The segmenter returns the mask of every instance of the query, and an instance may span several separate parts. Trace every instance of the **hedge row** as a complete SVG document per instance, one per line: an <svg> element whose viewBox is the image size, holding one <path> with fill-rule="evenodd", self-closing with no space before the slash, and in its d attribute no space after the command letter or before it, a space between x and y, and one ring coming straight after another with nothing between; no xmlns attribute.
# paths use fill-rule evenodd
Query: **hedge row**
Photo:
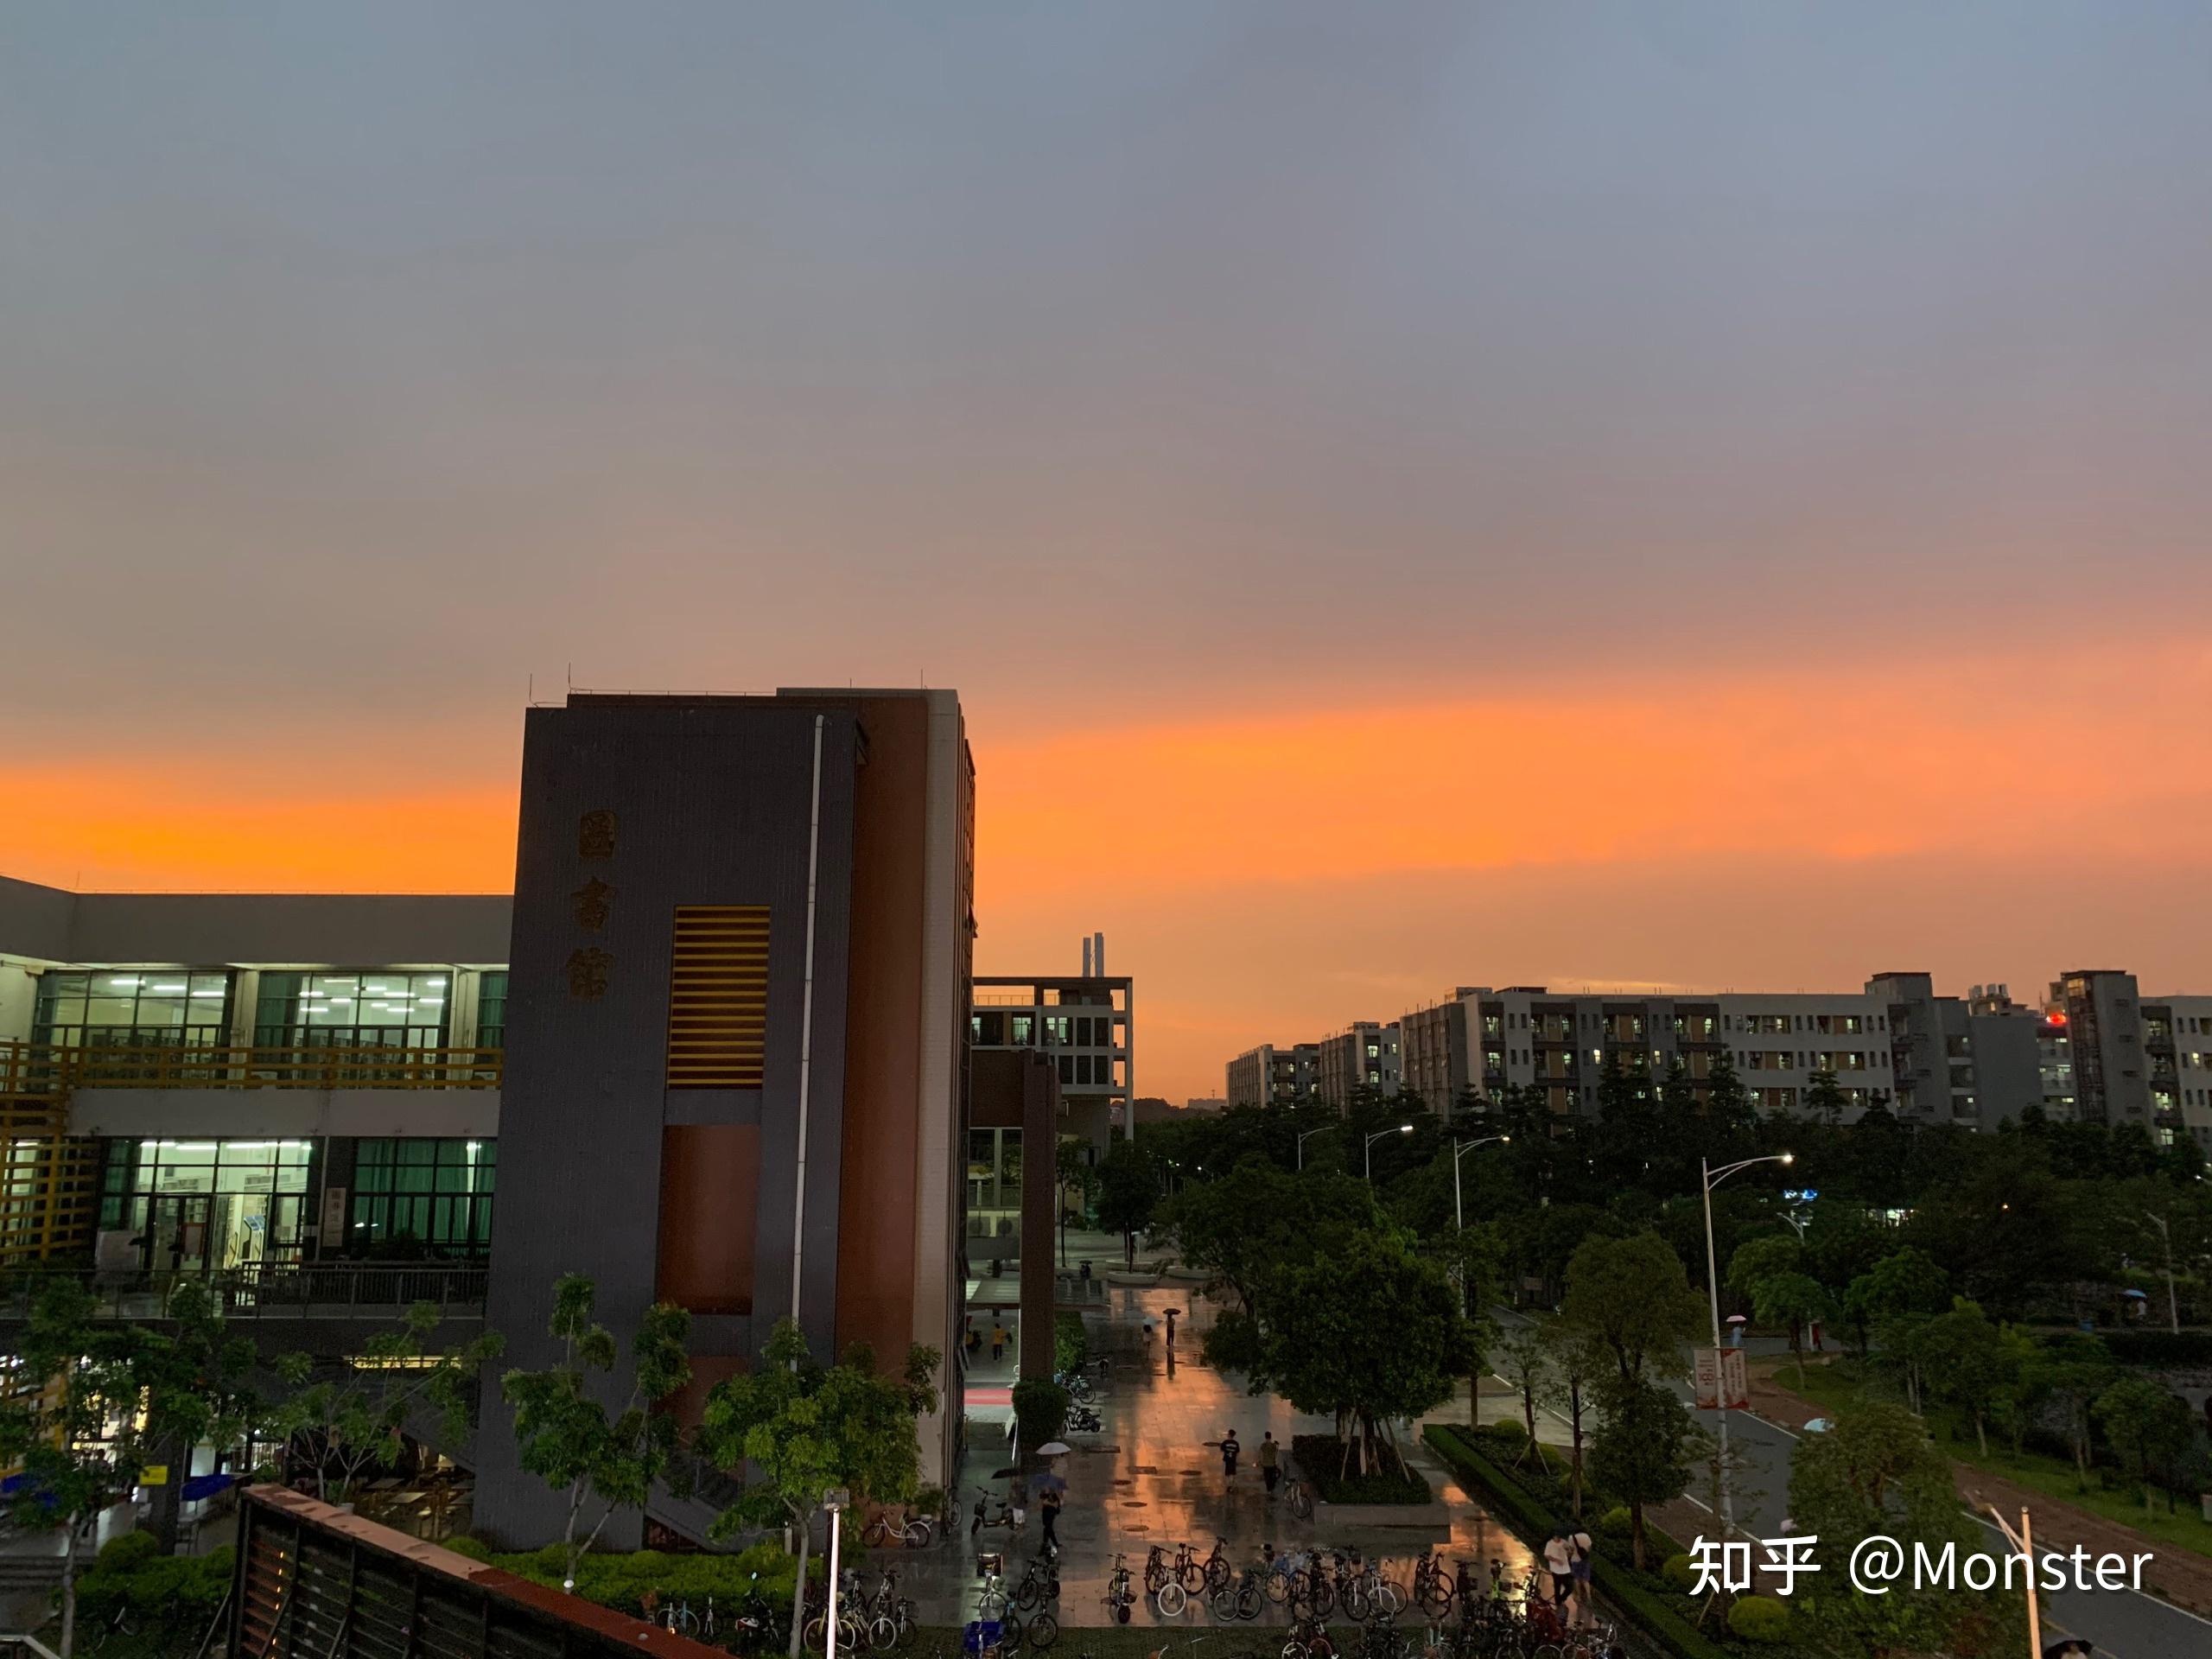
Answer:
<svg viewBox="0 0 2212 1659"><path fill-rule="evenodd" d="M1431 1425L1425 1432L1425 1439L1460 1479L1479 1489L1533 1548L1560 1526L1562 1519L1492 1464L1465 1432L1453 1426ZM1675 1659L1732 1659L1727 1651L1696 1630L1661 1597L1600 1553L1593 1553L1590 1562L1594 1586Z"/></svg>

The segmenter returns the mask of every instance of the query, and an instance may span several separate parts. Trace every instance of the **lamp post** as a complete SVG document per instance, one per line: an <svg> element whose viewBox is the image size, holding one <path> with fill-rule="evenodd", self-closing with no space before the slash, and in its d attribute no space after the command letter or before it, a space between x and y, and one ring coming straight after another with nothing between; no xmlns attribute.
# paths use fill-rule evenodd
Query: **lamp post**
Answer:
<svg viewBox="0 0 2212 1659"><path fill-rule="evenodd" d="M1724 1542L1733 1529L1732 1497L1728 1485L1728 1407L1726 1387L1720 1385L1720 1325L1718 1306L1717 1270L1711 1198L1713 1189L1727 1177L1744 1169L1768 1162L1791 1164L1795 1155L1788 1153L1740 1160L1713 1172L1706 1159L1700 1158L1701 1181L1708 1265L1708 1282L1713 1339L1715 1354L1716 1401L1719 1419L1719 1466Z"/></svg>
<svg viewBox="0 0 2212 1659"><path fill-rule="evenodd" d="M1315 1128L1299 1134L1296 1139L1297 1169L1301 1172L1303 1168L1303 1145L1306 1139L1337 1126L1332 1124L1324 1124Z"/></svg>
<svg viewBox="0 0 2212 1659"><path fill-rule="evenodd" d="M1363 1147L1364 1178L1371 1185L1371 1147L1376 1141L1383 1139L1393 1134L1412 1134L1414 1127L1410 1122L1392 1128L1376 1132L1367 1136Z"/></svg>
<svg viewBox="0 0 2212 1659"><path fill-rule="evenodd" d="M1467 1152L1488 1144L1510 1141L1511 1137L1508 1135L1484 1137L1465 1142L1454 1141L1454 1192L1455 1228L1464 1230L1463 1205L1460 1172L1460 1160Z"/></svg>
<svg viewBox="0 0 2212 1659"><path fill-rule="evenodd" d="M2145 1211L2146 1217L2160 1230L2164 1249L2164 1269L2169 1296L2170 1331L2177 1335L2179 1332L2177 1301L2175 1293L2170 1227L2167 1219Z"/></svg>
<svg viewBox="0 0 2212 1659"><path fill-rule="evenodd" d="M829 1550L828 1596L825 1619L825 1659L836 1659L838 1613L837 1605L840 1578L839 1557L842 1510L849 1504L851 1497L847 1489L833 1489L824 1492L823 1504L829 1516ZM798 1599L804 1603L803 1586ZM794 1619L801 1616L795 1608Z"/></svg>

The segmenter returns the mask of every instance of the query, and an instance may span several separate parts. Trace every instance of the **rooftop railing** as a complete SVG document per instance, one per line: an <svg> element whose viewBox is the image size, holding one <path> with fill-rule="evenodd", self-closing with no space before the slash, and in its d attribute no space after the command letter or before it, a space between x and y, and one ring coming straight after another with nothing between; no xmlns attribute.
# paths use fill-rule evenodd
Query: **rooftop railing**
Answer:
<svg viewBox="0 0 2212 1659"><path fill-rule="evenodd" d="M481 1318L488 1270L483 1263L361 1263L274 1264L201 1272L21 1268L0 1277L0 1319L24 1319L46 1287L60 1279L86 1284L96 1297L95 1317L150 1322L162 1319L178 1287L188 1282L204 1287L230 1319L397 1318L418 1302L432 1303L454 1318Z"/></svg>

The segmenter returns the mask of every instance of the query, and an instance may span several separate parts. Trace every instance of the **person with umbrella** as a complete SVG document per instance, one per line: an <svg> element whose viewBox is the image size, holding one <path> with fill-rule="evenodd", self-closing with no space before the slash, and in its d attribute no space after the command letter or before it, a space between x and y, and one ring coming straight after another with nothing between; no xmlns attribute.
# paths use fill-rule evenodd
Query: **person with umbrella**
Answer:
<svg viewBox="0 0 2212 1659"><path fill-rule="evenodd" d="M1066 1481L1057 1471L1049 1469L1037 1479L1044 1548L1049 1557L1056 1558L1060 1552L1056 1532L1057 1517L1065 1501ZM1071 1449L1065 1441L1054 1440L1038 1448L1039 1456L1054 1460L1069 1453Z"/></svg>

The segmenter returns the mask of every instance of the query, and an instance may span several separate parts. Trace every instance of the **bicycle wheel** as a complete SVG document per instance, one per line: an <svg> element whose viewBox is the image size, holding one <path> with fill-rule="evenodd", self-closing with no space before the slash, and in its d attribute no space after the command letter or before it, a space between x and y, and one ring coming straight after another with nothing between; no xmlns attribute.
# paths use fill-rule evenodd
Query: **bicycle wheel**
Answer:
<svg viewBox="0 0 2212 1659"><path fill-rule="evenodd" d="M1226 1624L1234 1622L1237 1615L1235 1592L1230 1589L1225 1588L1214 1592L1208 1599L1208 1610L1217 1623Z"/></svg>
<svg viewBox="0 0 2212 1659"><path fill-rule="evenodd" d="M1372 1602L1378 1611L1394 1617L1404 1609L1405 1593L1390 1580L1377 1577L1370 1591Z"/></svg>
<svg viewBox="0 0 2212 1659"><path fill-rule="evenodd" d="M1566 1659L1566 1650L1557 1644L1547 1643L1538 1645L1530 1656L1530 1659Z"/></svg>
<svg viewBox="0 0 2212 1659"><path fill-rule="evenodd" d="M902 1532L902 1541L906 1548L918 1549L926 1548L932 1541L933 1529L926 1520L916 1516L908 1520Z"/></svg>
<svg viewBox="0 0 2212 1659"><path fill-rule="evenodd" d="M1028 1621L1026 1634L1028 1644L1039 1650L1051 1647L1059 1633L1058 1621L1050 1612L1040 1611Z"/></svg>
<svg viewBox="0 0 2212 1659"><path fill-rule="evenodd" d="M1292 1485L1289 1496L1289 1506L1294 1516L1302 1520L1310 1518L1313 1510L1313 1498L1310 1489L1301 1481Z"/></svg>
<svg viewBox="0 0 2212 1659"><path fill-rule="evenodd" d="M1125 1599L1117 1600L1114 1605L1114 1617L1117 1624L1125 1625L1129 1623L1132 1616L1132 1607L1129 1601Z"/></svg>
<svg viewBox="0 0 2212 1659"><path fill-rule="evenodd" d="M1337 1599L1333 1586L1325 1580L1314 1587L1312 1595L1312 1615L1317 1623L1325 1623L1336 1610Z"/></svg>
<svg viewBox="0 0 2212 1659"><path fill-rule="evenodd" d="M879 1614L868 1623L867 1629L868 1644L878 1650L887 1650L896 1643L898 1637L898 1628L895 1621L887 1616Z"/></svg>
<svg viewBox="0 0 2212 1659"><path fill-rule="evenodd" d="M1236 1618L1249 1623L1256 1620L1260 1614L1263 1603L1262 1596L1255 1586L1247 1584L1239 1586L1235 1593Z"/></svg>
<svg viewBox="0 0 2212 1659"><path fill-rule="evenodd" d="M1347 1615L1356 1622L1364 1623L1370 1615L1370 1606L1368 1592L1364 1586L1355 1583L1345 1589L1341 1599L1341 1604Z"/></svg>
<svg viewBox="0 0 2212 1659"><path fill-rule="evenodd" d="M1014 1599L1019 1607L1027 1609L1036 1606L1042 1595L1041 1586L1033 1579L1025 1579L1017 1590Z"/></svg>
<svg viewBox="0 0 2212 1659"><path fill-rule="evenodd" d="M807 1621L802 1630L802 1643L806 1650L819 1653L824 1649L827 1627L823 1615L817 1614Z"/></svg>
<svg viewBox="0 0 2212 1659"><path fill-rule="evenodd" d="M1229 1586L1233 1576L1231 1569L1226 1560L1217 1558L1209 1561L1205 1568L1205 1582L1210 1590L1217 1592Z"/></svg>
<svg viewBox="0 0 2212 1659"><path fill-rule="evenodd" d="M1022 1647L1026 1636L1024 1623L1018 1614L1009 1612L1001 1622L999 1647L1001 1654L1012 1654Z"/></svg>
<svg viewBox="0 0 2212 1659"><path fill-rule="evenodd" d="M1281 1572L1271 1571L1267 1575L1265 1581L1265 1592L1268 1600L1279 1605L1285 1604L1291 1599L1293 1592L1292 1582L1288 1575Z"/></svg>
<svg viewBox="0 0 2212 1659"><path fill-rule="evenodd" d="M1155 1600L1161 1616L1169 1618L1178 1618L1184 1611L1188 1603L1188 1593L1179 1581L1171 1580L1162 1583L1155 1593Z"/></svg>
<svg viewBox="0 0 2212 1659"><path fill-rule="evenodd" d="M980 1619L987 1621L995 1619L1003 1622L1009 1611L1006 1594L1001 1590L992 1589L979 1593L977 1604L977 1615Z"/></svg>
<svg viewBox="0 0 2212 1659"><path fill-rule="evenodd" d="M1181 1586L1187 1594L1197 1594L1207 1587L1208 1577L1205 1567L1198 1560L1192 1559L1185 1562L1176 1575Z"/></svg>

